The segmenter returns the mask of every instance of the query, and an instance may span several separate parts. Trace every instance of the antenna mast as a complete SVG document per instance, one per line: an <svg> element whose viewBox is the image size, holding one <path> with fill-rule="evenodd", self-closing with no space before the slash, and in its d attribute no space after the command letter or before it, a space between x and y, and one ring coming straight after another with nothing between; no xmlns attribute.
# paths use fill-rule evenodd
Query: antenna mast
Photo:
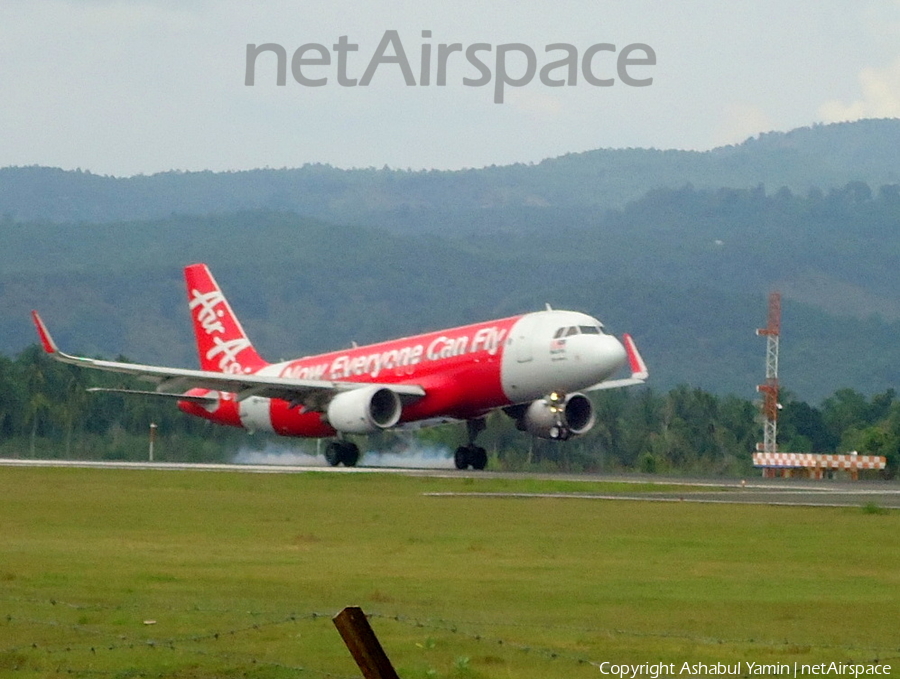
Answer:
<svg viewBox="0 0 900 679"><path fill-rule="evenodd" d="M767 338L766 366L766 380L764 384L757 386L757 391L763 394L762 409L764 432L764 439L762 444L757 444L757 450L766 453L777 453L777 445L776 440L777 428L779 384L778 379L778 361L781 318L781 297L779 292L772 292L769 296L767 328L757 329L756 334Z"/></svg>

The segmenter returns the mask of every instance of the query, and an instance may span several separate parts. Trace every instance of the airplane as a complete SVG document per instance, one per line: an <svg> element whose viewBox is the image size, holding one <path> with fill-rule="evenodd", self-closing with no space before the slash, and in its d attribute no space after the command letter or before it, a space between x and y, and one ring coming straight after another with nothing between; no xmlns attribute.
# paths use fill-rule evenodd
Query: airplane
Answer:
<svg viewBox="0 0 900 679"><path fill-rule="evenodd" d="M596 319L584 313L551 309L539 311L363 346L271 364L259 356L207 266L199 262L185 267L184 274L201 370L143 365L73 356L60 351L37 311L31 312L44 350L56 360L82 367L127 374L157 384L154 391L96 388L90 390L172 398L183 412L220 424L294 437L330 438L324 454L329 465L356 466L360 455L359 447L346 436L456 422L467 423L468 443L455 449L454 462L456 469L484 469L488 460L485 449L476 445L476 435L485 428L485 416L499 409L514 419L518 429L544 439L563 440L587 433L595 423L594 408L586 392L645 383L650 373L629 334L620 342ZM630 377L611 379L627 362L631 369Z"/></svg>

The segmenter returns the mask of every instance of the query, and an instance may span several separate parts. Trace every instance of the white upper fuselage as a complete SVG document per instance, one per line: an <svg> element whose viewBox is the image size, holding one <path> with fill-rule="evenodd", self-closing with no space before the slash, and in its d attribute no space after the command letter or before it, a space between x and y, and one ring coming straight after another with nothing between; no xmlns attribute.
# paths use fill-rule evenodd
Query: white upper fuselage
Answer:
<svg viewBox="0 0 900 679"><path fill-rule="evenodd" d="M606 333L598 320L580 312L549 310L523 315L512 327L502 356L501 377L503 392L511 403L521 403L545 396L552 391L570 392L588 388L607 379L621 369L626 359L626 351L618 339Z"/></svg>

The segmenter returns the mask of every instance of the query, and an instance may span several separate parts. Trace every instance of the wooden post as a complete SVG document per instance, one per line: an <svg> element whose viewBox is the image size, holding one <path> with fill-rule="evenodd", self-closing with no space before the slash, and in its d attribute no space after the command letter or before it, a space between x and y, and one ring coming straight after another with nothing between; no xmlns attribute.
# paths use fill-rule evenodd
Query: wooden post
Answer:
<svg viewBox="0 0 900 679"><path fill-rule="evenodd" d="M346 607L332 619L365 679L400 679L395 671L370 625L363 611L358 607Z"/></svg>

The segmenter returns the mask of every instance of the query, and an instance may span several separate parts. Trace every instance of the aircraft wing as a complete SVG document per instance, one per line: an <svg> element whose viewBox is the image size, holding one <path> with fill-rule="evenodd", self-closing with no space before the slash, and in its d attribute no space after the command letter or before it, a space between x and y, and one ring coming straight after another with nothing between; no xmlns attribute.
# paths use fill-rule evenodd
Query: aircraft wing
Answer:
<svg viewBox="0 0 900 679"><path fill-rule="evenodd" d="M641 384L645 383L649 376L649 373L646 365L638 350L634 341L630 335L624 334L623 338L627 356L632 373L632 377L605 381L592 386L583 391L593 391L617 388Z"/></svg>
<svg viewBox="0 0 900 679"><path fill-rule="evenodd" d="M234 393L238 401L254 396L280 399L315 410L321 410L336 393L371 386L385 387L396 393L405 404L425 396L425 390L417 385L379 384L357 382L296 379L245 374L233 374L209 371L163 367L102 360L70 355L60 351L37 312L33 310L32 315L45 352L58 361L83 367L126 374L157 384L156 391L139 391L120 389L97 389L93 390L150 395L193 401L213 399L202 396L187 396L179 393L195 388Z"/></svg>

